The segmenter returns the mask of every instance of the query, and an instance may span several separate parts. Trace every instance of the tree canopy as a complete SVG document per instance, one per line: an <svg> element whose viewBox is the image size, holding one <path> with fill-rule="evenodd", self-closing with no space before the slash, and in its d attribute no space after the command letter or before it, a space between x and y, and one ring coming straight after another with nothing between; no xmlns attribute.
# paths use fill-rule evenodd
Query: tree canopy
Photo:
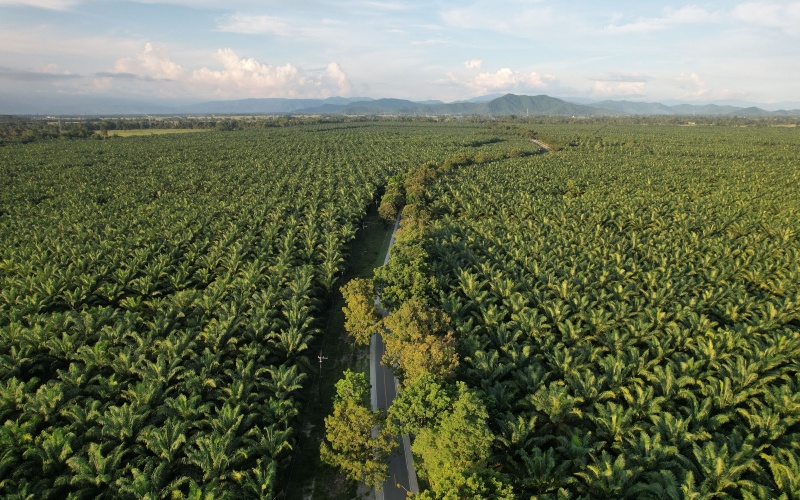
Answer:
<svg viewBox="0 0 800 500"><path fill-rule="evenodd" d="M326 440L321 444L320 451L322 461L341 470L347 478L380 489L388 476L388 457L397 445L396 439L384 428L385 414L368 409L369 401L370 387L363 373L356 373L346 370L343 377L336 385L336 395L333 406L333 413L325 418Z"/></svg>
<svg viewBox="0 0 800 500"><path fill-rule="evenodd" d="M455 342L452 332L448 331L449 318L441 311L433 309L419 299L414 298L405 302L401 307L384 318L383 324L386 328L384 335L386 349L383 359L384 364L397 367L402 378L407 382L427 373L432 374L439 379L445 379L453 375L458 365L458 356L455 349Z"/></svg>
<svg viewBox="0 0 800 500"><path fill-rule="evenodd" d="M346 304L343 310L345 317L345 329L355 340L358 345L368 345L373 334L377 333L380 329L381 316L375 304L375 293L372 280L363 278L355 278L340 288Z"/></svg>

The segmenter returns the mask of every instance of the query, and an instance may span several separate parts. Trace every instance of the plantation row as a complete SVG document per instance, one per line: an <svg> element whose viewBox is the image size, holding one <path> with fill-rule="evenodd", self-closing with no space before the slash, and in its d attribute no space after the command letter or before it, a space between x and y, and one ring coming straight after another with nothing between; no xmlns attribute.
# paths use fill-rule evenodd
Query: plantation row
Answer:
<svg viewBox="0 0 800 500"><path fill-rule="evenodd" d="M399 407L389 413L401 428L425 439L413 445L420 473L436 498L481 496L555 498L796 498L800 491L800 164L800 136L792 129L689 128L586 125L540 125L523 133L556 138L564 147L558 152L464 167L430 175L423 196L404 212L408 216L388 267L381 270L376 282L384 301L397 311L409 307L439 311L456 340L458 367L453 374L415 366L416 379L406 379ZM459 414L458 399L469 393L479 395L480 404L472 403L472 420ZM455 429L472 441L458 448L445 442Z"/></svg>
<svg viewBox="0 0 800 500"><path fill-rule="evenodd" d="M320 315L341 271L347 245L386 178L413 165L455 154L473 154L477 144L492 138L480 125L444 126L409 124L338 124L258 131L144 137L113 141L44 142L0 148L0 428L0 494L5 497L198 497L271 497L279 492L281 472L290 457L300 405L296 395L309 378L309 348L318 332Z"/></svg>

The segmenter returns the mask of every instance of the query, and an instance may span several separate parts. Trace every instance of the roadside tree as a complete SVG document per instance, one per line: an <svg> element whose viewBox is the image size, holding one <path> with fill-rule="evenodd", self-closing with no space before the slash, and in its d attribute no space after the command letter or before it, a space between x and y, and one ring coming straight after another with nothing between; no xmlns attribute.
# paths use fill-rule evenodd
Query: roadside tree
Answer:
<svg viewBox="0 0 800 500"><path fill-rule="evenodd" d="M325 417L326 439L321 446L321 458L324 463L340 469L348 479L364 483L372 487L380 488L388 475L388 456L395 449L396 441L390 433L383 429L385 415L380 412L373 412L368 408L370 387L363 373L356 373L346 370L343 378L336 385L337 394L334 401L333 414Z"/></svg>

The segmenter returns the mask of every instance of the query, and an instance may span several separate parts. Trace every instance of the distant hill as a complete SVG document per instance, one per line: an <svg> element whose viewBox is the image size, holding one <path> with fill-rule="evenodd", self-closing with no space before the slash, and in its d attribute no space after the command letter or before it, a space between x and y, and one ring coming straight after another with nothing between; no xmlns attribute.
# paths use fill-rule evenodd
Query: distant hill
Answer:
<svg viewBox="0 0 800 500"><path fill-rule="evenodd" d="M790 110L782 110L772 111L771 114L773 116L787 116L796 117L800 116L800 109L792 109Z"/></svg>
<svg viewBox="0 0 800 500"><path fill-rule="evenodd" d="M324 115L394 115L493 116L594 116L603 115L618 116L641 115L772 117L800 116L800 109L766 110L758 106L739 106L723 103L695 104L670 104L621 100L608 100L592 102L585 99L571 98L562 99L545 95L532 96L511 94L483 96L467 100L446 103L434 100L419 101L391 98L376 99L365 97L333 97L322 99L260 98L192 103L164 100L140 100L78 95L9 96L0 94L0 114L15 115L74 115L97 116L152 115L244 115L269 114Z"/></svg>
<svg viewBox="0 0 800 500"><path fill-rule="evenodd" d="M604 101L592 103L591 106L622 114L645 115L672 115L676 114L674 110L668 106L660 103L656 103L634 102L625 100L619 101L606 100Z"/></svg>
<svg viewBox="0 0 800 500"><path fill-rule="evenodd" d="M560 99L544 95L530 96L507 94L482 105L482 114L503 116L512 115L582 116L598 115L607 113L595 107L571 103Z"/></svg>
<svg viewBox="0 0 800 500"><path fill-rule="evenodd" d="M522 96L511 94L507 94L486 102L460 102L445 104L429 104L397 99L382 99L366 102L356 102L340 106L329 106L300 109L296 113L303 114L343 114L352 115L375 114L408 115L412 114L433 115L479 115L500 116L519 115L582 116L604 114L608 114L600 109L571 103L555 98L544 95L536 96Z"/></svg>
<svg viewBox="0 0 800 500"><path fill-rule="evenodd" d="M734 106L713 104L701 105L682 104L670 107L675 110L675 114L688 115L728 115L742 108L739 108Z"/></svg>
<svg viewBox="0 0 800 500"><path fill-rule="evenodd" d="M599 108L622 115L665 115L688 116L729 116L752 117L787 116L800 116L800 110L785 111L787 110L769 111L755 106L743 107L731 105L705 104L700 105L694 104L681 104L669 106L661 103L607 100L592 103L591 106Z"/></svg>
<svg viewBox="0 0 800 500"><path fill-rule="evenodd" d="M393 115L418 115L557 116L638 115L715 116L765 117L800 115L799 111L767 111L757 107L739 107L731 105L705 104L681 104L670 106L660 103L609 100L587 104L576 103L545 95L533 96L506 94L489 100L478 99L449 103L438 101L414 101L391 98L374 99L366 98L288 99L277 98L247 99L228 101L213 101L175 108L160 107L161 112L184 114L270 114L274 113L301 114Z"/></svg>
<svg viewBox="0 0 800 500"><path fill-rule="evenodd" d="M176 113L172 103L158 100L148 101L120 98L98 98L86 95L35 95L9 96L0 92L0 114L17 115L83 116L96 115L118 116L125 115L169 114Z"/></svg>
<svg viewBox="0 0 800 500"><path fill-rule="evenodd" d="M317 106L301 108L295 111L299 114L345 114L352 115L375 114L412 114L414 109L428 105L400 99L382 98L384 99L369 100L353 102L345 104Z"/></svg>
<svg viewBox="0 0 800 500"><path fill-rule="evenodd" d="M352 98L332 97L325 99L297 99L275 98L254 98L237 100L204 102L188 106L181 107L178 111L184 114L259 114L282 113L292 113L305 108L325 106L339 106L348 104L353 102L370 101L370 98Z"/></svg>
<svg viewBox="0 0 800 500"><path fill-rule="evenodd" d="M469 102L472 103L479 103L488 102L495 99L503 96L505 94L491 94L475 97L470 99L455 101L453 102L457 103Z"/></svg>

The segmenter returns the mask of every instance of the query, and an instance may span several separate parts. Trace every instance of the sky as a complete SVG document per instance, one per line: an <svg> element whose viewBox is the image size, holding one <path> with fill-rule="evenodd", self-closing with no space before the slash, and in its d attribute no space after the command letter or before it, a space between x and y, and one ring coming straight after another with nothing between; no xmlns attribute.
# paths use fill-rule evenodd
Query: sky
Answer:
<svg viewBox="0 0 800 500"><path fill-rule="evenodd" d="M800 100L800 1L777 0L684 2L677 1L421 0L0 0L0 94L12 95L81 95L195 101L269 97L314 98L357 96L449 101L503 93L649 101L691 101L740 100L764 103Z"/></svg>

